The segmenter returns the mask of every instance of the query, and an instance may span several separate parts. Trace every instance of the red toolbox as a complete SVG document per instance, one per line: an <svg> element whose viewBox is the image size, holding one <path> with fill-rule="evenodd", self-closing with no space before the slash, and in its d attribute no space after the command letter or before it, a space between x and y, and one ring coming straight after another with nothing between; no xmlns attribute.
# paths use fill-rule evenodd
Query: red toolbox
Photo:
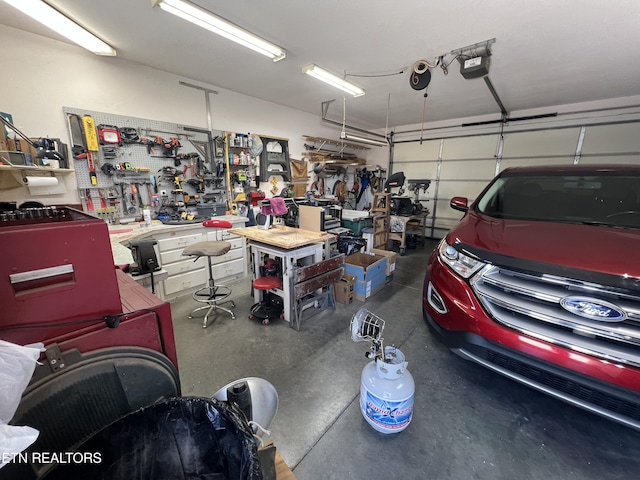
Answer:
<svg viewBox="0 0 640 480"><path fill-rule="evenodd" d="M29 448L30 452L68 452L79 442L132 411L152 404L162 399L180 396L181 392L170 305L151 293L122 271L115 269L107 225L101 220L70 208L45 207L35 209L0 211L0 339L19 344L42 342L45 347L12 421L16 425L29 425L40 431L37 441ZM29 462L12 462L3 468L3 478L30 479L42 478L49 466L30 457Z"/></svg>
<svg viewBox="0 0 640 480"><path fill-rule="evenodd" d="M88 320L122 312L122 307L107 225L104 221L79 211L65 207L47 207L0 213L0 306L0 327L8 327L38 324L44 326L51 323L72 323L77 320ZM17 343L33 339L33 335L22 329L13 330L10 341ZM46 338L71 331L77 327L68 325L57 327L42 335Z"/></svg>

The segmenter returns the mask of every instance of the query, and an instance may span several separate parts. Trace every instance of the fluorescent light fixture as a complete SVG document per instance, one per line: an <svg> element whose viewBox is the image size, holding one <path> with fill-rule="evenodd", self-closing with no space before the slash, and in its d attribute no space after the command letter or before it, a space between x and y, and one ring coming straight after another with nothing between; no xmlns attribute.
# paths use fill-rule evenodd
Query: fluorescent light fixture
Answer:
<svg viewBox="0 0 640 480"><path fill-rule="evenodd" d="M82 47L98 55L109 56L116 56L116 50L60 12L42 1L38 0L2 0L59 34L63 36Z"/></svg>
<svg viewBox="0 0 640 480"><path fill-rule="evenodd" d="M268 57L272 58L274 62L284 59L287 55L285 50L249 32L210 12L184 0L151 0L152 7L158 6L163 10L210 31L226 38Z"/></svg>
<svg viewBox="0 0 640 480"><path fill-rule="evenodd" d="M343 140L352 142L361 143L374 146L388 146L388 142L369 138L363 137L358 136L342 132L340 138Z"/></svg>
<svg viewBox="0 0 640 480"><path fill-rule="evenodd" d="M302 67L302 72L348 93L356 97L364 95L365 91L359 87L313 64Z"/></svg>

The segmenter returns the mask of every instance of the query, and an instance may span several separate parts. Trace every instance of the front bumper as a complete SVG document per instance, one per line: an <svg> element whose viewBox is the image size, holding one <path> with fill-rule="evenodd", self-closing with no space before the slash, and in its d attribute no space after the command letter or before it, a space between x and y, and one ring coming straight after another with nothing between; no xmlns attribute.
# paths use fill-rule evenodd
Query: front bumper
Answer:
<svg viewBox="0 0 640 480"><path fill-rule="evenodd" d="M478 302L467 282L456 275L434 255L430 261L425 278L423 293L423 316L430 326L454 353L514 380L574 405L640 431L640 370L599 359L531 337L510 329L492 320Z"/></svg>

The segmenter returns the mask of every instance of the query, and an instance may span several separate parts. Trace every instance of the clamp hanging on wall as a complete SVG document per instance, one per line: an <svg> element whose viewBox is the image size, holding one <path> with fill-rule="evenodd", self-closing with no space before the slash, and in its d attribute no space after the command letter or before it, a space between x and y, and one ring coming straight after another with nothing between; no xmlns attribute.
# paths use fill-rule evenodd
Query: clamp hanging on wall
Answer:
<svg viewBox="0 0 640 480"><path fill-rule="evenodd" d="M278 175L283 177L283 181L287 182L291 180L291 176L289 156L288 140L284 139L264 137L260 137L264 146L260 155L260 177L262 181L267 181L270 175ZM275 151L278 145L280 151Z"/></svg>

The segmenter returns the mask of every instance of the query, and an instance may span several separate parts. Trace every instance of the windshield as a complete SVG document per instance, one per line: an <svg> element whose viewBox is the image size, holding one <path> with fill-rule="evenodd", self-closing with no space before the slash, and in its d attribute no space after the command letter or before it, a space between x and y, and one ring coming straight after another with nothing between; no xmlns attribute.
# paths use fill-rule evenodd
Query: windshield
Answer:
<svg viewBox="0 0 640 480"><path fill-rule="evenodd" d="M640 228L640 175L617 175L609 172L603 175L580 175L560 173L517 175L509 175L498 178L477 202L476 210L491 217L572 223L580 223L632 228Z"/></svg>

